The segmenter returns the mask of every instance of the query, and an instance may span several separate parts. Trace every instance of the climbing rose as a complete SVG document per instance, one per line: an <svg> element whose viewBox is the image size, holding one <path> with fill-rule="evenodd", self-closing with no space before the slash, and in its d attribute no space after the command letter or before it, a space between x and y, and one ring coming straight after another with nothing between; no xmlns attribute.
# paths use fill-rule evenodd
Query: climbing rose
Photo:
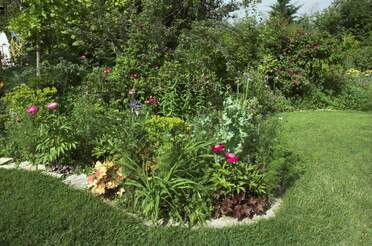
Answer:
<svg viewBox="0 0 372 246"><path fill-rule="evenodd" d="M211 149L214 153L219 153L225 150L225 148L224 144L219 144L212 146Z"/></svg>
<svg viewBox="0 0 372 246"><path fill-rule="evenodd" d="M145 102L145 103L149 105L154 105L152 106L159 104L159 100L152 96L148 97Z"/></svg>
<svg viewBox="0 0 372 246"><path fill-rule="evenodd" d="M113 69L110 67L105 67L104 69L104 73L107 74L111 73Z"/></svg>
<svg viewBox="0 0 372 246"><path fill-rule="evenodd" d="M58 107L58 103L54 102L50 103L49 103L47 107L49 108L47 109L54 110Z"/></svg>
<svg viewBox="0 0 372 246"><path fill-rule="evenodd" d="M28 108L27 108L26 112L30 114L31 115L36 114L39 110L37 106L33 105L31 106Z"/></svg>
<svg viewBox="0 0 372 246"><path fill-rule="evenodd" d="M226 153L225 156L227 162L231 163L235 163L239 161L239 159L235 154L231 153Z"/></svg>

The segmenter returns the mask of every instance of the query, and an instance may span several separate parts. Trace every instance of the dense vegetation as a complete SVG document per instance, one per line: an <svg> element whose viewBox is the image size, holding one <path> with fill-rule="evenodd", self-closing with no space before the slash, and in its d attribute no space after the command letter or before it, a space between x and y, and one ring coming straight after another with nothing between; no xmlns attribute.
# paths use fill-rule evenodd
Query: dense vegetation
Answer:
<svg viewBox="0 0 372 246"><path fill-rule="evenodd" d="M280 130L276 113L290 110L323 108L365 110L372 110L371 67L371 0L337 0L326 10L313 16L299 17L295 15L298 7L287 1L280 1L272 7L270 18L259 22L255 16L248 16L232 22L231 13L240 6L253 6L255 1L187 0L168 1L138 0L75 1L23 0L9 3L10 15L6 18L8 31L13 33L11 42L14 67L0 67L1 112L0 119L0 155L51 165L71 165L88 173L92 192L108 199L114 199L125 208L155 222L162 218L193 224L224 215L232 216L240 219L262 213L268 208L273 197L280 195L300 173L295 166L297 159L277 137Z"/></svg>

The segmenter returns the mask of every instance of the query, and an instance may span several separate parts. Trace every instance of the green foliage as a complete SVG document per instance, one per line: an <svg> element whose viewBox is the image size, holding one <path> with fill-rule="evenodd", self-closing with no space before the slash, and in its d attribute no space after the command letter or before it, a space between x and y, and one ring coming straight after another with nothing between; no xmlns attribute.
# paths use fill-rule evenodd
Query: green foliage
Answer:
<svg viewBox="0 0 372 246"><path fill-rule="evenodd" d="M58 115L54 114L50 114L46 119L43 119L42 123L38 126L39 128L38 137L39 141L35 149L36 153L36 162L44 164L52 164L57 161L65 164L69 162L71 158L71 152L76 149L77 145L76 141L74 138L73 130L71 125L65 116Z"/></svg>
<svg viewBox="0 0 372 246"><path fill-rule="evenodd" d="M220 99L224 92L224 87L215 74L198 66L198 62L194 62L194 60L189 60L184 63L177 62L177 61L165 63L159 71L157 80L159 81L156 90L156 95L160 95L160 108L162 113L169 116L188 115L194 115L198 112L203 112L209 108L213 108L220 104Z"/></svg>
<svg viewBox="0 0 372 246"><path fill-rule="evenodd" d="M226 148L229 152L243 155L245 160L249 162L252 161L252 156L250 156L252 153L250 147L255 144L255 136L257 133L257 120L259 119L259 115L256 114L255 108L257 105L257 100L254 99L250 101L241 100L231 97L230 97L225 100L221 119L217 128L215 135L217 142L224 143Z"/></svg>
<svg viewBox="0 0 372 246"><path fill-rule="evenodd" d="M270 13L271 17L278 17L283 19L287 21L287 22L291 22L295 19L295 15L301 7L302 6L296 6L290 3L292 1L290 0L277 0L277 2L273 5L271 7L271 11Z"/></svg>
<svg viewBox="0 0 372 246"><path fill-rule="evenodd" d="M2 97L2 101L3 101L6 107L6 111L11 114L12 112L16 114L15 116L20 116L24 114L27 107L34 105L45 105L45 106L49 103L53 101L53 97L57 92L56 88L52 87L48 87L41 89L37 89L31 88L24 84L16 87L11 91L7 93Z"/></svg>
<svg viewBox="0 0 372 246"><path fill-rule="evenodd" d="M266 189L262 173L258 170L256 165L241 162L232 164L224 161L216 161L209 170L210 176L210 184L214 192L223 192L224 195L227 196L244 192L257 195L262 195L266 194Z"/></svg>
<svg viewBox="0 0 372 246"><path fill-rule="evenodd" d="M98 137L93 141L92 146L94 146L92 152L92 156L100 160L112 160L114 159L120 154L121 150L121 140L111 135L106 134L102 134L104 135Z"/></svg>
<svg viewBox="0 0 372 246"><path fill-rule="evenodd" d="M153 146L158 147L161 145L161 140L165 134L168 138L176 138L183 134L187 132L190 128L187 123L180 118L176 117L164 117L156 115L151 118L145 121L145 125L147 134L147 138L148 142L152 144Z"/></svg>
<svg viewBox="0 0 372 246"><path fill-rule="evenodd" d="M372 29L372 22L370 13L372 10L372 2L369 0L361 0L357 1L347 0L335 0L331 6L318 16L317 23L320 27L328 31L333 34L339 34L342 32L350 32L359 37L367 36Z"/></svg>
<svg viewBox="0 0 372 246"><path fill-rule="evenodd" d="M203 199L205 190L200 184L189 179L180 177L177 174L178 165L176 163L169 171L160 176L154 175L147 172L138 175L138 180L133 179L126 182L126 185L135 188L134 193L134 207L139 207L144 217L151 219L154 223L159 223L159 219L171 219L177 222L186 222L192 225L196 223L205 221L209 216L210 209L208 206L207 201Z"/></svg>

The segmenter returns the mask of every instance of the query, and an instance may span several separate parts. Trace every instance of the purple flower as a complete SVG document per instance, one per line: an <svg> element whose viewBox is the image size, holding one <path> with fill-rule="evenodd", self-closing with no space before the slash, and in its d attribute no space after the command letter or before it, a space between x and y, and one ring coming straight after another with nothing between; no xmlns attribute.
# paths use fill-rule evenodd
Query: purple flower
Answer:
<svg viewBox="0 0 372 246"><path fill-rule="evenodd" d="M142 104L138 101L132 101L129 105L129 107L133 110L140 110L142 108Z"/></svg>
<svg viewBox="0 0 372 246"><path fill-rule="evenodd" d="M39 110L37 106L33 105L31 106L28 108L27 108L26 112L31 115L36 114Z"/></svg>
<svg viewBox="0 0 372 246"><path fill-rule="evenodd" d="M59 104L55 102L51 102L53 103L50 103L47 105L48 109L53 110L57 109L58 105Z"/></svg>

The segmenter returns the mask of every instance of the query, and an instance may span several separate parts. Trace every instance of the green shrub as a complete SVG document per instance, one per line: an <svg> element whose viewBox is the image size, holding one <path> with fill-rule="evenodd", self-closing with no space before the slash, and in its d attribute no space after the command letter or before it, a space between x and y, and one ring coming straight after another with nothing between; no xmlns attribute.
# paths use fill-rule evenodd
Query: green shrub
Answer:
<svg viewBox="0 0 372 246"><path fill-rule="evenodd" d="M119 159L128 155L133 158L141 159L142 157L137 153L142 153L146 135L144 128L144 123L147 117L144 112L138 115L128 109L124 110L119 106L114 103L107 103L93 97L82 96L74 100L70 114L70 120L75 130L76 139L78 140L78 147L79 151L74 157L81 162L86 163L91 162L92 157L100 160L111 159Z"/></svg>
<svg viewBox="0 0 372 246"><path fill-rule="evenodd" d="M36 147L36 162L44 164L51 164L58 163L67 164L71 165L72 153L77 147L77 143L74 135L72 125L68 122L68 118L62 115L53 114L49 114L46 118L43 119L39 126L38 137L39 141Z"/></svg>
<svg viewBox="0 0 372 246"><path fill-rule="evenodd" d="M175 138L182 134L183 134L190 130L190 128L187 123L180 118L176 117L165 117L156 115L151 118L145 121L145 125L147 134L147 138L148 142L152 144L153 146L158 147L161 145L161 141L164 135L167 135L168 138Z"/></svg>
<svg viewBox="0 0 372 246"><path fill-rule="evenodd" d="M160 96L160 109L162 114L169 116L181 116L194 115L198 113L213 109L220 105L226 91L226 86L224 86L221 80L212 72L196 61L192 60L188 60L184 61L178 61L166 62L159 71L155 91L155 95Z"/></svg>
<svg viewBox="0 0 372 246"><path fill-rule="evenodd" d="M41 89L35 89L23 84L16 87L2 97L2 101L3 101L6 108L7 113L16 116L20 116L24 114L27 107L34 105L46 105L51 102L52 102L57 92L56 88L52 87L48 87Z"/></svg>
<svg viewBox="0 0 372 246"><path fill-rule="evenodd" d="M217 143L224 143L228 152L241 155L243 159L249 163L252 161L253 150L252 146L255 144L257 131L257 124L261 116L257 114L259 105L256 99L253 99L248 101L244 100L240 100L237 98L230 97L225 100L221 118L214 136Z"/></svg>
<svg viewBox="0 0 372 246"><path fill-rule="evenodd" d="M125 171L130 177L125 184L131 188L125 198L125 204L140 213L146 218L156 222L161 218L168 219L179 222L186 222L192 225L198 222L202 222L210 217L210 198L208 194L208 186L203 186L205 170L208 164L209 157L205 156L209 143L199 142L189 136L164 139L156 153L155 166L150 168L146 163L142 165L127 159L124 165Z"/></svg>

